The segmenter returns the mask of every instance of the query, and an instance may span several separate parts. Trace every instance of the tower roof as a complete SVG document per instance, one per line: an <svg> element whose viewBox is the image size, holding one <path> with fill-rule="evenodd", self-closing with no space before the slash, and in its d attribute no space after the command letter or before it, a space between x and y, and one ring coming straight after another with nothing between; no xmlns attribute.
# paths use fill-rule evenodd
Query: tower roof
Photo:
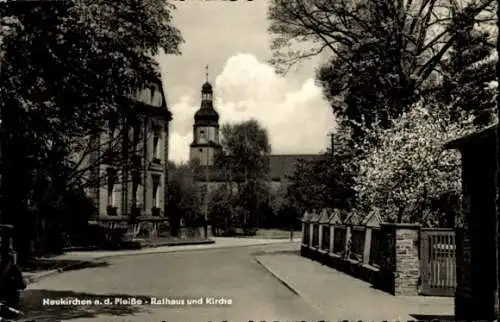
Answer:
<svg viewBox="0 0 500 322"><path fill-rule="evenodd" d="M205 73L206 78L205 82L202 86L202 90L201 91L202 95L202 99L200 108L195 114L194 118L196 123L218 123L219 119L219 115L215 110L213 106L213 90L212 86L208 80L208 66L206 66L206 75Z"/></svg>
<svg viewBox="0 0 500 322"><path fill-rule="evenodd" d="M203 84L202 89L202 93L213 93L212 85L207 81Z"/></svg>
<svg viewBox="0 0 500 322"><path fill-rule="evenodd" d="M194 117L195 121L196 122L205 121L209 121L218 122L219 118L218 114L213 107L209 108L203 107L204 104L202 104L202 107L196 112Z"/></svg>

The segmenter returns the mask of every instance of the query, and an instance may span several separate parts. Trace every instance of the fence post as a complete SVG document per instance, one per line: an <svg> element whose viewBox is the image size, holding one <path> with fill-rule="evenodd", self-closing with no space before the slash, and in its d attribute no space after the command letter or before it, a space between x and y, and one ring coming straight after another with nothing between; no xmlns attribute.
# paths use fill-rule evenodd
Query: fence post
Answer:
<svg viewBox="0 0 500 322"><path fill-rule="evenodd" d="M352 229L351 225L346 225L345 241L344 250L344 255L347 259L349 257L350 249L350 245L351 239Z"/></svg>
<svg viewBox="0 0 500 322"><path fill-rule="evenodd" d="M334 243L334 242L335 224L331 224L330 222L329 226L330 224L329 230L330 228L330 232L329 249L329 253L333 253Z"/></svg>
<svg viewBox="0 0 500 322"><path fill-rule="evenodd" d="M306 244L306 239L305 241L306 234L307 224L305 219L306 219L304 214L304 217L302 221L302 244Z"/></svg>
<svg viewBox="0 0 500 322"><path fill-rule="evenodd" d="M365 236L363 252L363 263L365 264L369 264L370 258L371 245L372 235L372 228L367 226L366 228L365 226Z"/></svg>
<svg viewBox="0 0 500 322"><path fill-rule="evenodd" d="M314 224L310 221L308 222L309 226L309 242L308 246L312 247L313 245L314 226Z"/></svg>
<svg viewBox="0 0 500 322"><path fill-rule="evenodd" d="M317 248L318 250L322 250L323 232L323 224L320 222L317 223L318 231L318 246Z"/></svg>

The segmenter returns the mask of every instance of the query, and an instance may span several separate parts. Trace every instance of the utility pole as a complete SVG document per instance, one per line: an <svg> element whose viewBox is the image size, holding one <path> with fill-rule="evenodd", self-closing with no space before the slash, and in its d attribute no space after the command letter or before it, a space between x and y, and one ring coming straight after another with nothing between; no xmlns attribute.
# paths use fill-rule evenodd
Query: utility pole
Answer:
<svg viewBox="0 0 500 322"><path fill-rule="evenodd" d="M248 194L248 171L247 164L246 162L244 167L245 183L245 193ZM248 153L247 147L248 147L246 128L244 125L243 129L244 133L244 149L245 153ZM245 215L245 219L244 223L246 227L247 221L247 219ZM247 194L246 198L247 202L249 201L248 196ZM248 207L248 202L247 205Z"/></svg>
<svg viewBox="0 0 500 322"><path fill-rule="evenodd" d="M206 152L206 156L205 177L205 185L204 212L204 228L205 238L208 239L208 205L209 183L209 169L208 171L209 163L209 148L207 145ZM206 72L205 74L206 78L206 82L208 82L208 65L206 65ZM206 134L207 142L208 144L210 141L209 133Z"/></svg>
<svg viewBox="0 0 500 322"><path fill-rule="evenodd" d="M495 313L497 320L500 315L500 301L499 297L500 289L500 221L500 151L500 124L497 124L496 131L496 143L495 147L496 161L495 184L496 192L496 198L495 202L496 208L496 216L495 220L496 226L495 233L496 267L496 275L495 299ZM500 61L497 61L496 68L496 79L497 83L496 96L497 109L496 110L497 122L500 121L500 97L499 93L500 87ZM500 22L498 22L498 18L500 18L500 7L497 2L497 10L496 14L497 22L497 26L500 26ZM497 37L497 51L500 50L500 33Z"/></svg>
<svg viewBox="0 0 500 322"><path fill-rule="evenodd" d="M334 151L334 133L332 132L329 134L328 134L330 137L330 146L331 152L330 152L333 157Z"/></svg>
<svg viewBox="0 0 500 322"><path fill-rule="evenodd" d="M206 240L208 237L208 205L209 185L209 173L208 169L209 165L209 150L207 147L206 152L206 156L205 177L205 198L204 202L205 206L204 216L204 220L205 226L204 224L205 236Z"/></svg>

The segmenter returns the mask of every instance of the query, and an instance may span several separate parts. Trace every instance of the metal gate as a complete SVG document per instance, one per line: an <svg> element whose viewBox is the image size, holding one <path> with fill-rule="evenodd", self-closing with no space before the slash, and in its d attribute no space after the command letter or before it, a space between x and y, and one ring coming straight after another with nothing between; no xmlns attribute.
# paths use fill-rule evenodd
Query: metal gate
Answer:
<svg viewBox="0 0 500 322"><path fill-rule="evenodd" d="M454 229L422 229L421 234L420 246L421 276L421 292L423 295L444 296L454 296L456 285L456 254L455 233Z"/></svg>

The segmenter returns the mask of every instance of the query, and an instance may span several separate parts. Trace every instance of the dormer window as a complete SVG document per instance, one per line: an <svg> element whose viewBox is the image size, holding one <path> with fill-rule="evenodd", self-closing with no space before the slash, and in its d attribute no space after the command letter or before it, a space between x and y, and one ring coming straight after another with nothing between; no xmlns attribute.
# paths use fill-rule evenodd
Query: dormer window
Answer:
<svg viewBox="0 0 500 322"><path fill-rule="evenodd" d="M161 87L155 84L151 87L151 100L150 104L157 107L161 107L163 102L162 92L161 91Z"/></svg>

